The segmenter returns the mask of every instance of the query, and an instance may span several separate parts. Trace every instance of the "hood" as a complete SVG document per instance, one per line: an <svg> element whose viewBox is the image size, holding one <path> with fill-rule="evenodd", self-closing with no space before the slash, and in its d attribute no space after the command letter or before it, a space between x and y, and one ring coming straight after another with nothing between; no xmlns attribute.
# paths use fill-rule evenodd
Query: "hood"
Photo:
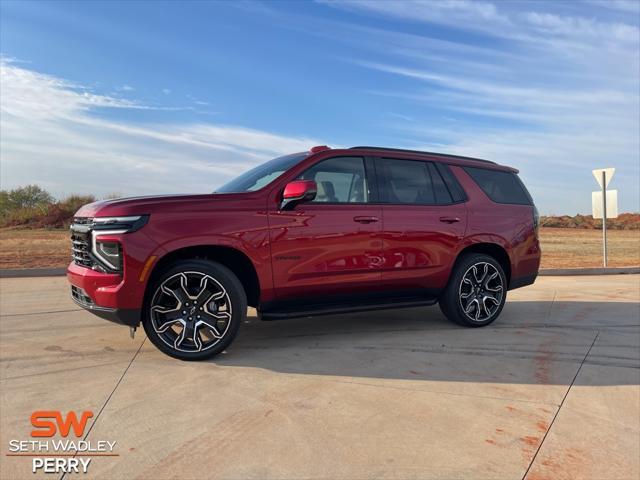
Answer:
<svg viewBox="0 0 640 480"><path fill-rule="evenodd" d="M205 206L226 201L238 202L244 200L253 200L256 196L249 192L247 193L215 194L182 194L134 197L103 200L84 205L76 212L75 217L86 217L125 216L157 213L158 212L177 212L197 209L201 210Z"/></svg>

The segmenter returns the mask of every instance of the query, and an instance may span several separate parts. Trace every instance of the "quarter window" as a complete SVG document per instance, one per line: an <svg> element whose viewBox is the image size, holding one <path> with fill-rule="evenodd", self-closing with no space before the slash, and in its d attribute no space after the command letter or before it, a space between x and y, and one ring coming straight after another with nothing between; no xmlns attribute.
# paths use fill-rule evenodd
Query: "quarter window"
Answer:
<svg viewBox="0 0 640 480"><path fill-rule="evenodd" d="M298 179L313 180L317 183L317 193L314 203L365 203L369 201L369 195L363 157L336 157L322 161L305 171Z"/></svg>
<svg viewBox="0 0 640 480"><path fill-rule="evenodd" d="M517 175L515 173L497 170L493 170L473 167L464 167L465 170L473 179L490 199L498 203L514 204L533 205L533 202L529 194Z"/></svg>

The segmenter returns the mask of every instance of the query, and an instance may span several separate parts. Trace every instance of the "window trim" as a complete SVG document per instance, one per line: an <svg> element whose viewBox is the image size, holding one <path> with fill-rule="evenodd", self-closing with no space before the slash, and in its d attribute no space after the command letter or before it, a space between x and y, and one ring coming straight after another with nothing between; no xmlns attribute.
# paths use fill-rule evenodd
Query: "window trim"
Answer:
<svg viewBox="0 0 640 480"><path fill-rule="evenodd" d="M425 206L438 207L455 205L464 203L468 201L468 196L458 181L458 184L464 195L463 199L456 201L453 200L454 197L451 192L448 183L438 168L438 164L442 164L442 162L411 158L397 158L385 156L383 157L374 157L376 168L376 176L379 182L382 186L379 190L380 193L378 199L380 204L385 205L418 206ZM380 164L381 160L402 161L408 161L419 162L424 164L425 173L433 184L430 171L427 164L432 163L434 167L441 178L450 195L452 201L445 203L414 203L398 203L389 201L387 196L386 185L386 179ZM455 175L450 171L455 180ZM436 198L434 190L434 200Z"/></svg>
<svg viewBox="0 0 640 480"><path fill-rule="evenodd" d="M432 184L433 190L433 195L436 205L445 205L449 204L453 202L453 197L444 179L439 171L435 165L431 162L426 162L426 169ZM433 170L437 176L438 175L443 185L451 200L450 202L438 202L438 196L436 192ZM428 168L431 166L433 168Z"/></svg>
<svg viewBox="0 0 640 480"><path fill-rule="evenodd" d="M375 157L366 156L364 157L365 163L365 167L369 189L369 199L370 201L366 204L374 204L379 205L381 202L381 192L379 180L380 176L377 171Z"/></svg>
<svg viewBox="0 0 640 480"><path fill-rule="evenodd" d="M465 190L451 169L449 164L435 161L431 163L433 163L436 169L440 175L452 199L452 204L465 203L467 202L469 198ZM457 188L462 195L460 200L454 200L454 195L451 187ZM446 171L446 175L442 174Z"/></svg>
<svg viewBox="0 0 640 480"><path fill-rule="evenodd" d="M377 183L375 188L372 188L370 180L376 178L375 173L371 173L367 160L369 158L363 155L353 154L351 155L340 155L324 158L314 163L297 175L294 180L298 179L311 169L324 162L339 158L357 158L361 159L365 175L365 179L368 190L369 201L365 202L317 202L314 200L301 204L301 205L314 207L327 205L331 206L342 205L340 206L349 205L373 205L378 204L377 199Z"/></svg>

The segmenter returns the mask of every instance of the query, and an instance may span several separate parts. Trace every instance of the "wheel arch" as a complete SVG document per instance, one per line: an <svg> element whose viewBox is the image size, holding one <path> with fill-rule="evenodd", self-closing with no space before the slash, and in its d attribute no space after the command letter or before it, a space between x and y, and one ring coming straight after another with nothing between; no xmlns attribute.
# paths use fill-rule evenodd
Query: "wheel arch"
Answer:
<svg viewBox="0 0 640 480"><path fill-rule="evenodd" d="M506 249L502 246L496 243L486 242L479 242L467 246L458 253L455 263L457 263L462 256L469 253L476 253L485 254L495 258L501 266L507 278L507 285L509 285L511 278L511 261Z"/></svg>
<svg viewBox="0 0 640 480"><path fill-rule="evenodd" d="M247 298L248 305L254 307L258 306L260 299L260 281L255 267L250 259L246 254L235 248L227 246L213 245L194 245L176 249L169 252L162 256L155 264L149 276L146 289L147 291L157 278L172 264L179 260L200 259L204 259L217 262L227 267L237 276L245 291Z"/></svg>

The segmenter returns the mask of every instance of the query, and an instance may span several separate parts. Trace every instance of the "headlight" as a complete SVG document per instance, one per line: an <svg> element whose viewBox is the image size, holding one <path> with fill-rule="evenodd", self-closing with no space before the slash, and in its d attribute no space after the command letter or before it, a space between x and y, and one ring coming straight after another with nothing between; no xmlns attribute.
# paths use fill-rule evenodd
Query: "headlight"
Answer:
<svg viewBox="0 0 640 480"><path fill-rule="evenodd" d="M92 245L91 252L102 264L110 270L116 272L121 272L123 265L123 251L121 243L115 239L108 237L112 235L130 233L142 228L147 222L149 217L148 215L142 215L138 216L116 217L97 217L93 219L91 229Z"/></svg>
<svg viewBox="0 0 640 480"><path fill-rule="evenodd" d="M140 215L138 216L112 217L96 217L93 219L92 228L94 230L125 230L121 233L129 233L137 230L143 227L148 222L149 215Z"/></svg>
<svg viewBox="0 0 640 480"><path fill-rule="evenodd" d="M93 253L112 269L118 271L122 271L122 250L121 245L119 242L111 240L101 240L100 238L96 238L95 245L95 249Z"/></svg>

